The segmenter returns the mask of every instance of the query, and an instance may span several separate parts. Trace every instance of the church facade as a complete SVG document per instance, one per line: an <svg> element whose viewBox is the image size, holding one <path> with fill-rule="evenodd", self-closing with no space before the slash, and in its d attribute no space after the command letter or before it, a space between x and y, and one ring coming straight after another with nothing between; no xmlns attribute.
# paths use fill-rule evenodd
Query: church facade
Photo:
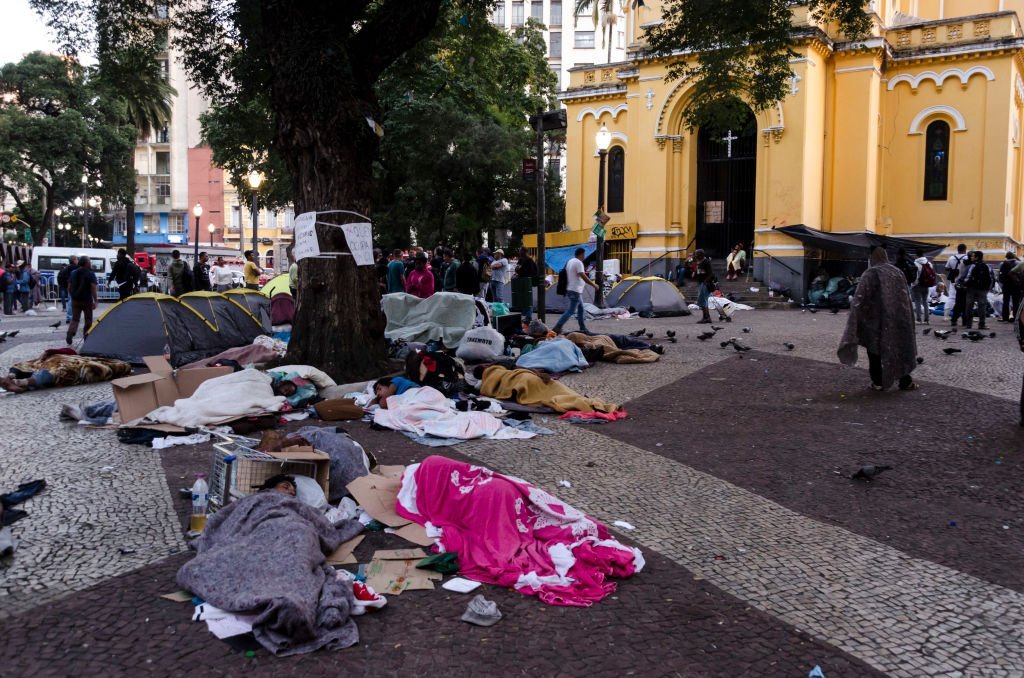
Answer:
<svg viewBox="0 0 1024 678"><path fill-rule="evenodd" d="M995 258L1021 249L1024 214L1024 163L1021 122L1024 105L1024 0L875 0L869 5L876 22L872 35L852 42L828 26L815 26L803 6L795 8L793 73L785 99L763 111L751 112L747 124L720 137L684 127L682 113L689 100L691 85L687 80L665 81L666 61L644 55L643 26L660 20L660 1L651 0L629 11L627 31L630 42L628 61L575 68L561 99L567 110L566 231L547 234L549 248L588 242L597 205L599 160L594 137L603 124L612 134L607 173L608 251L627 271L663 274L699 246L721 259L736 242L752 253L758 278L801 277L817 252L777 228L800 225L835 234L870 231L955 248L960 241Z"/></svg>

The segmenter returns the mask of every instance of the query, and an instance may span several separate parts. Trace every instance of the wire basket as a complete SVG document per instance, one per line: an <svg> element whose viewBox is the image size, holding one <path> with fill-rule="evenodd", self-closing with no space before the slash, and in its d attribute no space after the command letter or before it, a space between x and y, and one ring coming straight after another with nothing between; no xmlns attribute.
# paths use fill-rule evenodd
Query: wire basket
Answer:
<svg viewBox="0 0 1024 678"><path fill-rule="evenodd" d="M268 479L277 474L299 475L316 478L316 465L312 462L293 460L283 460L254 448L260 441L250 438L208 431L213 436L220 439L215 443L209 485L209 501L214 511L232 501L252 494Z"/></svg>

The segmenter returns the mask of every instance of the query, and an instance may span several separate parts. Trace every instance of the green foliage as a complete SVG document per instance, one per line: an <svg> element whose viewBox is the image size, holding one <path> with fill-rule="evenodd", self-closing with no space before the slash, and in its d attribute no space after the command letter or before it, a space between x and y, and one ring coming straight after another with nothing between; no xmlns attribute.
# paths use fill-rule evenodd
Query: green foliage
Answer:
<svg viewBox="0 0 1024 678"><path fill-rule="evenodd" d="M791 48L793 36L792 7L798 4L809 5L813 18L820 22L836 22L846 35L857 37L870 30L870 16L865 12L866 0L815 0L797 4L789 0L668 0L663 6L663 23L647 28L646 35L651 54L670 57L668 79L694 79L693 95L684 112L685 123L691 129L708 126L717 131L739 126L747 113L741 99L756 111L764 110L785 98L791 71L788 60L795 55Z"/></svg>
<svg viewBox="0 0 1024 678"><path fill-rule="evenodd" d="M117 124L124 111L118 103L104 96L96 80L77 64L35 51L18 62L0 67L0 188L13 196L32 227L34 241L38 242L51 226L54 208L68 204L82 191L81 178L84 173L93 181L102 176L103 188L90 187L91 194L100 196L105 202L122 202L134 192L134 177L123 161L134 145L135 132Z"/></svg>

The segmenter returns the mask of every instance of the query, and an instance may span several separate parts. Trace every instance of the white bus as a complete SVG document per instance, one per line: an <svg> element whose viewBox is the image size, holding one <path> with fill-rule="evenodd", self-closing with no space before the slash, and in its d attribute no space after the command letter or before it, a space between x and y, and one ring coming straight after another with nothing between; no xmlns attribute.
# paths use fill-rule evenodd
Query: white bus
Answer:
<svg viewBox="0 0 1024 678"><path fill-rule="evenodd" d="M56 277L61 268L68 262L70 256L88 256L98 281L98 292L101 299L118 298L116 287L110 288L107 284L107 279L116 258L116 250L74 247L49 247L37 246L32 249L31 267L40 272L41 282L44 286L44 297L51 301L58 298Z"/></svg>

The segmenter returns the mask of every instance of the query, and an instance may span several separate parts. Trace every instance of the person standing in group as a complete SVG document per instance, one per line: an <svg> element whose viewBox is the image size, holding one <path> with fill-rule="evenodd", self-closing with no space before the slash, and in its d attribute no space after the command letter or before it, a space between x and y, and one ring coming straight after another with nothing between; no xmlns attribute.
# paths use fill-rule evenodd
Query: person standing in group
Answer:
<svg viewBox="0 0 1024 678"><path fill-rule="evenodd" d="M136 276L130 265L132 262L128 259L126 250L122 248L117 251L115 262L111 268L110 277L117 285L119 300L123 301L133 293Z"/></svg>
<svg viewBox="0 0 1024 678"><path fill-rule="evenodd" d="M218 256L210 270L213 280L214 289L220 294L232 288L234 283L231 270L227 266L222 256Z"/></svg>
<svg viewBox="0 0 1024 678"><path fill-rule="evenodd" d="M504 251L500 248L494 251L494 257L491 263L492 277L489 287L493 301L502 303L506 303L505 294L505 289L511 280L511 269L509 261L505 256Z"/></svg>
<svg viewBox="0 0 1024 678"><path fill-rule="evenodd" d="M930 315L929 302L929 291L936 283L936 275L927 258L923 256L919 256L914 262L917 273L910 289L914 315L917 322L929 324Z"/></svg>
<svg viewBox="0 0 1024 678"><path fill-rule="evenodd" d="M34 269L29 262L26 264L29 276L30 307L34 307L42 304L42 280L41 275L38 270Z"/></svg>
<svg viewBox="0 0 1024 678"><path fill-rule="evenodd" d="M18 260L16 264L16 272L15 274L17 286L16 290L18 303L22 313L26 312L31 309L30 288L30 276L28 267L23 260Z"/></svg>
<svg viewBox="0 0 1024 678"><path fill-rule="evenodd" d="M992 279L991 272L983 257L983 253L979 250L971 253L970 264L963 275L957 278L958 294L964 293L964 327L970 329L973 324L973 316L976 311L979 320L978 329L982 330L986 329L986 321L988 313L988 293L992 286Z"/></svg>
<svg viewBox="0 0 1024 678"><path fill-rule="evenodd" d="M586 334L590 333L585 324L585 311L582 299L582 294L586 285L598 289L597 285L586 274L584 263L586 252L585 248L579 246L574 253L574 257L569 260L563 272L567 276L566 285L566 295L569 301L568 307L557 322L553 330L557 334L561 334L564 325L575 313L579 326L579 331Z"/></svg>
<svg viewBox="0 0 1024 678"><path fill-rule="evenodd" d="M211 291L210 268L208 261L208 254L205 252L200 252L198 262L195 263L193 273L193 291Z"/></svg>
<svg viewBox="0 0 1024 678"><path fill-rule="evenodd" d="M192 290L192 275L189 266L181 257L180 251L176 249L171 252L172 261L168 269L169 295L177 297Z"/></svg>
<svg viewBox="0 0 1024 678"><path fill-rule="evenodd" d="M16 288L16 280L14 274L6 268L0 265L0 292L3 296L3 314L12 316L13 312L14 297ZM0 253L0 264L2 264L2 253Z"/></svg>
<svg viewBox="0 0 1024 678"><path fill-rule="evenodd" d="M442 279L441 286L441 290L445 292L453 292L457 291L456 278L456 273L461 263L454 255L451 249L446 248L443 252Z"/></svg>
<svg viewBox="0 0 1024 678"><path fill-rule="evenodd" d="M259 290L259 278L263 271L257 263L259 254L256 249L244 252L246 262L243 268L243 278L245 287L248 289Z"/></svg>
<svg viewBox="0 0 1024 678"><path fill-rule="evenodd" d="M485 248L480 248L477 250L476 263L476 267L479 283L479 297L489 301L487 292L490 290L490 283L492 279L491 257Z"/></svg>
<svg viewBox="0 0 1024 678"><path fill-rule="evenodd" d="M1007 252L1005 261L1000 266L998 277L1002 290L1002 297L1003 303L1001 317L1002 323L1011 321L1011 316L1015 318L1019 307L1024 296L1024 289L1020 275L1014 272L1021 263L1014 252Z"/></svg>
<svg viewBox="0 0 1024 678"><path fill-rule="evenodd" d="M950 310L951 325L955 327L958 319L965 319L964 306L965 297L957 287L956 281L965 271L970 262L966 245L961 243L957 248L957 253L949 258L945 266L948 299L946 308Z"/></svg>
<svg viewBox="0 0 1024 678"><path fill-rule="evenodd" d="M455 271L455 291L464 294L474 297L480 293L480 284L478 272L474 264L473 256L470 252L466 252L463 261L457 267Z"/></svg>
<svg viewBox="0 0 1024 678"><path fill-rule="evenodd" d="M93 312L97 307L98 302L97 281L96 275L91 269L91 262L87 256L81 256L78 262L78 267L69 275L68 289L72 312L72 319L68 326L66 337L66 344L70 346L77 331L80 319L84 314L83 339L87 334L93 322Z"/></svg>
<svg viewBox="0 0 1024 678"><path fill-rule="evenodd" d="M424 252L420 252L414 256L414 267L408 276L406 282L406 292L421 299L426 299L434 294L434 278L432 273L427 266L427 258Z"/></svg>
<svg viewBox="0 0 1024 678"><path fill-rule="evenodd" d="M535 280L538 274L538 268L536 263L529 255L529 251L524 247L520 247L518 259L515 270L516 278L513 282L513 296L517 296L517 290L521 291L523 302L521 306L524 322L528 323L532 320L533 310L533 293L535 285Z"/></svg>
<svg viewBox="0 0 1024 678"><path fill-rule="evenodd" d="M387 286L386 293L390 294L393 293L404 292L406 288L406 272L405 265L402 259L402 251L399 249L394 249L387 267Z"/></svg>
<svg viewBox="0 0 1024 678"><path fill-rule="evenodd" d="M915 390L916 386L911 375L917 364L916 330L904 272L890 264L884 248L876 247L871 253L868 268L860 278L852 301L847 324L837 354L842 364L852 366L857 364L859 346L865 347L868 355L871 386L874 390L885 390L898 381L900 390Z"/></svg>
<svg viewBox="0 0 1024 678"><path fill-rule="evenodd" d="M693 267L693 277L698 284L697 304L701 311L702 317L697 324L708 324L712 322L709 310L709 299L713 282L713 274L710 260L706 255L703 249L698 249L694 252Z"/></svg>
<svg viewBox="0 0 1024 678"><path fill-rule="evenodd" d="M71 255L67 263L61 267L56 277L59 298L65 311L65 322L69 323L71 319L71 307L67 288L71 272L77 267L78 259L77 255Z"/></svg>
<svg viewBox="0 0 1024 678"><path fill-rule="evenodd" d="M429 267L435 279L435 292L439 292L443 290L443 279L445 264L443 255L444 251L444 247L438 246L435 249L429 263Z"/></svg>

